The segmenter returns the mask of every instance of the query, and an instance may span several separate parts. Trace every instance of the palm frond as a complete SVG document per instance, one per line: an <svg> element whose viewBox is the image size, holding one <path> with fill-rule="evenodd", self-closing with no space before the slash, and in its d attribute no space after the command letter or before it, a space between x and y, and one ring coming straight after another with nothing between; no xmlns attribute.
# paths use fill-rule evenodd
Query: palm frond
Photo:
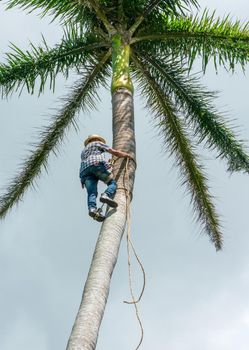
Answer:
<svg viewBox="0 0 249 350"><path fill-rule="evenodd" d="M111 1L85 0L80 0L76 1L72 0L55 0L51 1L43 0L8 0L7 3L8 4L7 9L10 9L17 6L17 7L22 8L31 12L35 10L41 10L42 17L48 14L52 16L54 20L58 18L63 22L70 23L74 22L75 23L82 24L89 32L95 25L102 26L110 33L113 29L113 27L106 15L106 12L108 12L108 4L113 2Z"/></svg>
<svg viewBox="0 0 249 350"><path fill-rule="evenodd" d="M91 1L81 0L77 1L69 0L55 0L51 1L43 0L7 0L7 9L11 9L14 7L18 7L28 11L29 13L35 10L40 10L42 16L51 15L54 20L58 18L63 21L71 21L82 23L87 27L92 26L92 21L96 22L96 17L95 13L91 9Z"/></svg>
<svg viewBox="0 0 249 350"><path fill-rule="evenodd" d="M92 55L96 53L98 49L103 48L106 44L95 35L84 35L78 27L74 26L69 26L65 31L61 43L51 49L43 37L43 45L36 47L31 43L31 50L27 51L23 51L12 43L12 52L6 54L8 62L0 64L0 89L3 95L7 95L15 90L26 87L29 93L34 93L35 85L39 77L39 93L43 92L46 82L50 81L50 88L54 90L55 84L55 79L58 73L62 73L66 78L70 69L75 68L77 69L87 63L88 58Z"/></svg>
<svg viewBox="0 0 249 350"><path fill-rule="evenodd" d="M154 114L156 118L158 126L164 138L164 141L168 151L175 157L182 179L182 184L186 184L190 192L194 208L197 212L197 218L202 224L205 231L209 236L217 251L222 248L222 238L218 216L212 201L207 184L207 181L197 157L194 152L193 147L188 139L186 129L177 114L177 110L173 103L168 96L165 96L164 92L140 60L133 54L132 59L135 64L134 73L142 92L147 101L147 105Z"/></svg>
<svg viewBox="0 0 249 350"><path fill-rule="evenodd" d="M246 153L242 141L237 139L232 127L229 127L223 116L219 114L213 105L212 102L215 97L215 94L205 89L199 82L197 78L188 76L180 64L176 62L167 62L167 59L162 60L143 52L140 56L143 63L147 68L151 75L160 86L166 96L171 96L174 100L176 105L181 112L195 129L195 133L199 138L200 142L205 140L208 147L212 149L216 148L218 152L218 157L227 159L229 171L244 171L249 173L249 157Z"/></svg>
<svg viewBox="0 0 249 350"><path fill-rule="evenodd" d="M63 99L64 105L54 118L54 119L51 125L43 129L40 134L40 142L36 144L36 148L21 166L20 170L8 187L5 194L0 199L0 218L4 217L14 204L18 203L30 185L33 185L36 177L39 176L43 167L47 168L48 157L51 151L56 152L66 132L71 125L75 125L75 115L81 108L84 112L88 108L92 109L95 105L96 100L98 97L96 90L100 84L105 84L109 74L109 68L107 62L111 55L110 49L99 61L93 62L88 68L81 79L74 86L71 94Z"/></svg>
<svg viewBox="0 0 249 350"><path fill-rule="evenodd" d="M102 22L105 28L109 34L113 34L115 31L115 29L109 19L106 15L106 11L108 8L107 4L104 4L107 2L108 4L108 1L100 1L100 2L97 0L90 0L84 1L86 0L81 0L79 1L83 4L87 2L90 4L88 6L94 10L96 14L98 19Z"/></svg>
<svg viewBox="0 0 249 350"><path fill-rule="evenodd" d="M121 23L124 21L124 11L123 0L117 0L116 9L117 16L117 20L120 24Z"/></svg>
<svg viewBox="0 0 249 350"><path fill-rule="evenodd" d="M249 59L249 24L238 21L232 22L229 16L222 19L215 17L215 13L210 14L205 10L201 17L191 15L189 16L166 16L163 14L159 14L157 20L144 23L144 27L140 30L133 42L141 42L140 45L146 50L154 51L157 55L171 55L178 58L187 59L189 68L191 68L194 61L197 57L202 57L202 67L204 71L211 57L216 68L221 65L233 70L236 64L240 64L244 68Z"/></svg>
<svg viewBox="0 0 249 350"><path fill-rule="evenodd" d="M184 11L192 6L193 6L197 8L199 7L198 1L196 0L150 0L146 5L145 9L144 10L144 17L146 17L151 13L154 11L155 13L157 12L168 13L168 11L175 14L184 13L186 12Z"/></svg>
<svg viewBox="0 0 249 350"><path fill-rule="evenodd" d="M184 15L187 9L193 6L197 8L199 7L197 0L151 0L145 2L143 9L139 15L135 20L130 29L130 33L133 34L141 24L141 23L145 21L151 25L153 23L157 23L158 20L162 18L162 14L165 16L175 15L174 16ZM142 3L141 1L137 3Z"/></svg>

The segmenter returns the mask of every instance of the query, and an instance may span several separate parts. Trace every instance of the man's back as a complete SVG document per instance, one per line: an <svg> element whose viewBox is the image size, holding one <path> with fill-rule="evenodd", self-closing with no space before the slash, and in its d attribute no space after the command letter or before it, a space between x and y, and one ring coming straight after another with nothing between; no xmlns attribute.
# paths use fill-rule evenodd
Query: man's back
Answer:
<svg viewBox="0 0 249 350"><path fill-rule="evenodd" d="M93 141L95 142L90 142L83 150L81 154L81 162L80 173L82 172L87 168L94 165L98 165L100 162L104 162L107 166L107 161L105 156L105 152L107 152L110 148L109 146L105 144L98 141Z"/></svg>

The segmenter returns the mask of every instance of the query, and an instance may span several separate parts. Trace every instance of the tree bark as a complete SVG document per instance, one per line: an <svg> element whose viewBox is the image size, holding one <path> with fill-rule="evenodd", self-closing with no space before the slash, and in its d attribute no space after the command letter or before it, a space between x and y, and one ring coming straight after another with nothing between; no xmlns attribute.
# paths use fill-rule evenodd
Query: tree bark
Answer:
<svg viewBox="0 0 249 350"><path fill-rule="evenodd" d="M67 350L94 350L96 347L99 329L103 316L109 292L111 278L117 259L120 245L126 224L126 209L128 189L132 192L135 175L135 163L130 160L128 169L129 181L127 185L126 163L126 159L122 158L117 160L114 166L114 175L117 179L118 187L115 199L118 203L117 209L108 209L106 218L102 225L83 293L81 304L67 345ZM129 89L121 87L113 91L112 101L113 109L113 148L128 152L135 158L134 110L133 103L133 96Z"/></svg>

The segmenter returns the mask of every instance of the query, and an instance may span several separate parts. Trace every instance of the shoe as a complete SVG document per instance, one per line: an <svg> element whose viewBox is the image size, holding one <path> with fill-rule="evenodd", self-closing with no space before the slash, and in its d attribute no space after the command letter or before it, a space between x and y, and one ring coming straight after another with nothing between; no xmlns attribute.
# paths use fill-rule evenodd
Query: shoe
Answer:
<svg viewBox="0 0 249 350"><path fill-rule="evenodd" d="M95 220L99 222L103 222L105 218L105 216L104 216L99 212L97 208L90 208L89 211L89 216L90 216Z"/></svg>
<svg viewBox="0 0 249 350"><path fill-rule="evenodd" d="M105 203L111 207L114 208L116 208L118 205L119 204L105 193L103 193L102 195L101 193L100 202Z"/></svg>

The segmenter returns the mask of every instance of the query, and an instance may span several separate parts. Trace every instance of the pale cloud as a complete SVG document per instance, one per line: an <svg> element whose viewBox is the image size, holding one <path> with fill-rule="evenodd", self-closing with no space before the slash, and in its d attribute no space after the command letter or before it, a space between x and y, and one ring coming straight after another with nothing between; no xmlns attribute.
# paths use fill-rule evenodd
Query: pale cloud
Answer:
<svg viewBox="0 0 249 350"><path fill-rule="evenodd" d="M6 332L1 335L1 348L5 350L25 349L48 350L49 348L46 334L46 330L39 325L40 324L35 324L33 319L29 318L25 311L20 311L20 309L15 318L12 321L11 328Z"/></svg>

